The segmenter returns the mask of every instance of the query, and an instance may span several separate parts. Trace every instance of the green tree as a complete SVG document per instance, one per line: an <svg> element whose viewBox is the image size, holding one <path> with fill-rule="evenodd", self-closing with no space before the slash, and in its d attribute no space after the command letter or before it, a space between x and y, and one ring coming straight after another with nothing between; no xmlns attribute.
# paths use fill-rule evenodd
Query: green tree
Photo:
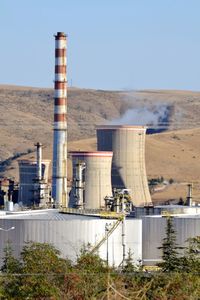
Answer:
<svg viewBox="0 0 200 300"><path fill-rule="evenodd" d="M190 273L200 274L200 236L196 236L196 237L189 238L186 242L188 243L188 246L186 248L185 254L181 259L181 266L183 271Z"/></svg>
<svg viewBox="0 0 200 300"><path fill-rule="evenodd" d="M100 295L106 291L107 285L107 275L111 270L107 265L105 261L100 258L98 254L91 254L90 251L89 247L83 247L77 260L75 267L76 272L79 274L79 282L77 282L77 284L76 288L80 291L83 298L84 299L95 299Z"/></svg>
<svg viewBox="0 0 200 300"><path fill-rule="evenodd" d="M22 273L24 276L23 283L21 286L21 291L22 297L28 296L30 300L31 299L43 299L53 297L53 299L62 299L62 289L66 273L70 271L71 265L69 261L64 259L60 258L60 252L53 246L49 244L43 243L29 243L25 245L21 253L22 267Z"/></svg>
<svg viewBox="0 0 200 300"><path fill-rule="evenodd" d="M21 270L21 265L19 261L13 255L13 253L12 248L10 243L7 243L7 244L4 250L4 255L3 264L1 268L1 271L3 275L2 277L1 288L1 299L16 299L20 299L20 297L18 298L20 285L21 283L21 278L15 274L20 274ZM14 274L16 275L14 277L13 274Z"/></svg>
<svg viewBox="0 0 200 300"><path fill-rule="evenodd" d="M137 271L137 269L138 269L134 263L133 258L133 253L132 255L130 248L127 254L127 258L125 259L125 263L122 269L122 272L127 274L131 274Z"/></svg>
<svg viewBox="0 0 200 300"><path fill-rule="evenodd" d="M178 271L180 262L179 256L178 249L183 249L183 247L178 246L176 243L176 232L174 228L173 222L173 218L171 217L167 217L166 234L166 235L163 239L162 246L158 247L158 249L162 249L162 256L163 262L159 263L158 266L160 266L164 272L177 271Z"/></svg>

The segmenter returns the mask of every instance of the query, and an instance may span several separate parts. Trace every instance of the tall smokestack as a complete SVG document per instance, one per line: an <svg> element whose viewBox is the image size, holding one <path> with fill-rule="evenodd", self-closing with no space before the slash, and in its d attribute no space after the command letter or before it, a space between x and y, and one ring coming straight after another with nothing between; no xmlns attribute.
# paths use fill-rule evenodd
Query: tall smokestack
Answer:
<svg viewBox="0 0 200 300"><path fill-rule="evenodd" d="M67 87L66 64L66 34L62 32L58 32L55 36L55 81L54 88L55 92L54 97L54 133L53 156L52 185L52 196L55 201L56 206L61 207L66 207L67 201L67 118Z"/></svg>

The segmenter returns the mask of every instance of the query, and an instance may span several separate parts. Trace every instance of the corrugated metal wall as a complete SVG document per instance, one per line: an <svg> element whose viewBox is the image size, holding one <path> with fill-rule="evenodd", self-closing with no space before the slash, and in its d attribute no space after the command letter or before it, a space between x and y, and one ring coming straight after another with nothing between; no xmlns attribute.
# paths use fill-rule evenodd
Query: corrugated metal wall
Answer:
<svg viewBox="0 0 200 300"><path fill-rule="evenodd" d="M142 227L143 225L143 237L142 241L143 247L143 252L142 257L145 264L153 264L161 260L162 251L157 248L162 245L162 240L165 236L166 218L162 217L144 217ZM200 235L200 218L190 217L174 217L174 224L177 234L177 243L182 246L183 246L185 242L188 238L193 237Z"/></svg>
<svg viewBox="0 0 200 300"><path fill-rule="evenodd" d="M15 225L15 230L7 232L0 231L0 257L3 258L3 248L5 247L7 240L11 240L15 255L18 255L25 241L32 241L52 243L54 245L60 250L63 256L73 260L75 260L80 251L81 247L88 244L95 245L105 236L105 227L106 223L112 223L117 220L98 219L98 218L75 216L68 216L66 220L51 220L45 219L41 220L31 219L0 219L0 227L5 228L9 228ZM126 220L126 249L128 253L129 248L134 255L135 260L141 259L142 251L142 220L136 219ZM122 230L121 223L111 235L108 240L109 258L109 264L118 266L122 260L122 241L121 232ZM105 241L104 244L100 247L99 252L100 256L104 259L106 258L107 247Z"/></svg>

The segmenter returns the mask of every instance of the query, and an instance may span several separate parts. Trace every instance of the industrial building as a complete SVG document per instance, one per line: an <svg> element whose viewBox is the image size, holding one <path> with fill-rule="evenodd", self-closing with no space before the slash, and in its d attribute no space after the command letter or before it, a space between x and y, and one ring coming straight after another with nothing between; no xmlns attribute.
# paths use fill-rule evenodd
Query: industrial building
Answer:
<svg viewBox="0 0 200 300"><path fill-rule="evenodd" d="M99 253L100 257L107 261L110 265L119 266L123 265L129 251L133 254L134 259L137 264L153 265L161 261L161 250L158 249L165 234L166 214L174 215L174 222L177 233L177 243L183 245L188 237L200 236L200 207L194 207L192 201L192 190L190 185L187 200L187 206L153 206L148 186L145 164L145 141L146 127L142 126L120 125L105 125L97 126L97 151L90 152L84 151L74 151L70 153L73 166L73 181L69 196L67 188L67 63L66 55L67 39L66 33L58 32L55 36L55 63L53 148L52 171L52 187L53 209L44 209L49 200L49 186L48 182L50 161L42 159L42 145L37 142L37 157L34 161L30 160L18 160L20 177L19 190L19 200L22 204L22 211L12 211L12 200L8 201L10 205L5 205L5 211L0 211L0 258L3 258L3 249L9 239L12 243L14 254L18 256L25 242L32 241L52 244L61 251L61 255L75 261L83 246L89 246L90 253ZM34 210L29 209L33 206L43 209Z"/></svg>
<svg viewBox="0 0 200 300"><path fill-rule="evenodd" d="M18 160L19 172L19 179L20 185L19 183L18 203L20 203L24 206L28 206L31 207L35 205L43 204L43 202L48 202L48 191L49 189L48 184L49 170L50 160L42 160L41 163L41 167L39 172L41 172L41 176L42 177L38 178L38 165L37 160L29 160L25 159L27 160Z"/></svg>

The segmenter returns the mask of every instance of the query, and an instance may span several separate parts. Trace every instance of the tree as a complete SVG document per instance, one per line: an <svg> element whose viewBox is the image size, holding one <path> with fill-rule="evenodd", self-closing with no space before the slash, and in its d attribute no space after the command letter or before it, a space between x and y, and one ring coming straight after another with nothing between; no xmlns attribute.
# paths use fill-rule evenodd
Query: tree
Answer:
<svg viewBox="0 0 200 300"><path fill-rule="evenodd" d="M17 274L21 272L21 265L19 261L13 256L13 253L12 248L10 243L7 243L7 244L4 250L4 255L3 264L1 268L1 271L4 276L2 277L1 290L1 299L20 299L20 297L18 298L19 293L19 289L21 282L21 278L18 276L13 276L13 274Z"/></svg>
<svg viewBox="0 0 200 300"><path fill-rule="evenodd" d="M46 243L35 243L31 242L26 244L23 248L21 253L22 267L22 274L25 275L21 286L21 290L22 298L28 295L30 299L43 299L46 297L53 297L53 299L62 299L62 287L64 282L65 274L70 271L71 265L69 261L61 258L60 253L54 246Z"/></svg>
<svg viewBox="0 0 200 300"><path fill-rule="evenodd" d="M134 263L133 259L133 255L130 250L130 248L127 254L127 257L125 261L125 263L122 270L123 273L129 274L133 273L137 271L137 268Z"/></svg>
<svg viewBox="0 0 200 300"><path fill-rule="evenodd" d="M187 239L188 245L186 248L185 254L181 259L182 264L181 264L183 272L184 271L190 273L194 273L199 274L200 272L200 236L197 236L195 237Z"/></svg>
<svg viewBox="0 0 200 300"><path fill-rule="evenodd" d="M179 267L179 259L177 250L179 249L183 249L183 247L178 246L176 243L176 232L174 228L173 222L173 218L171 217L167 217L166 236L163 238L163 242L161 247L158 247L158 249L162 249L162 256L163 262L157 265L163 268L162 269L164 272L177 271Z"/></svg>
<svg viewBox="0 0 200 300"><path fill-rule="evenodd" d="M106 262L100 258L98 254L94 253L90 253L90 248L88 247L83 247L83 248L80 253L80 255L77 259L77 262L75 266L75 272L76 270L79 276L79 282L77 282L77 284L76 288L80 291L83 298L81 299L96 299L97 295L99 296L100 295L106 291L107 283L107 277L108 271L109 273L111 269L107 266Z"/></svg>

